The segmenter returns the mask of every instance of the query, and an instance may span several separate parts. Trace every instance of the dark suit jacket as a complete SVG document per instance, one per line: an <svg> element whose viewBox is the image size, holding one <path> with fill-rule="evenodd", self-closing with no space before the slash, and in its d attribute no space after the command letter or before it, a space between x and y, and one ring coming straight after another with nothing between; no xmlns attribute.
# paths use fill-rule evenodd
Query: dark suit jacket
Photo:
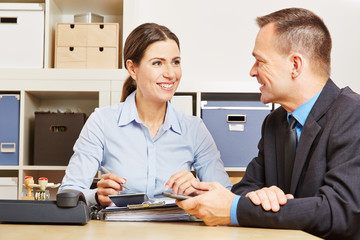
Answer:
<svg viewBox="0 0 360 240"><path fill-rule="evenodd" d="M264 211L261 206L256 206L244 195L251 191L274 185L284 189L284 179L283 175L284 161L284 136L287 124L286 111L281 107L272 112L264 121L262 129L262 136L258 146L259 150L258 156L251 161L241 182L234 185L231 191L242 196L239 201L237 211L237 216L240 226L252 226L278 228L300 229L321 237L329 239L360 239L360 96L348 88L339 89L330 78L312 109L303 127L297 150L292 177L290 193L296 198L288 201L286 205L280 207L280 211L276 213Z"/></svg>

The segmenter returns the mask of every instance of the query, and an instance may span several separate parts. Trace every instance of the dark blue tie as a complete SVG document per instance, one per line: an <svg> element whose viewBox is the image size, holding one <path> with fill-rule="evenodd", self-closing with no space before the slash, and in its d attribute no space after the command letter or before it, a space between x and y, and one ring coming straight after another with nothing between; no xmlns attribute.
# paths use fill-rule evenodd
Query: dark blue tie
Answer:
<svg viewBox="0 0 360 240"><path fill-rule="evenodd" d="M285 164L284 168L285 172L284 174L285 178L285 194L289 193L290 191L291 180L294 163L296 151L296 145L297 139L296 135L295 126L297 122L295 118L291 115L289 117L289 122L285 144Z"/></svg>

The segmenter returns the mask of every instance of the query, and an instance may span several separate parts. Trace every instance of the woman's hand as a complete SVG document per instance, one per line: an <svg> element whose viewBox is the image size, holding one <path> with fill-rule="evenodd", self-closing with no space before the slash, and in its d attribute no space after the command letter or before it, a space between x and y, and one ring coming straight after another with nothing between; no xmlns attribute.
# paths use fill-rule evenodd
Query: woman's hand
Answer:
<svg viewBox="0 0 360 240"><path fill-rule="evenodd" d="M117 195L121 191L124 189L121 185L121 184L126 182L126 179L117 175L112 173L108 173L101 176L101 180L97 183L97 195L99 204L104 207L109 206L113 203L109 197L107 196L112 195Z"/></svg>
<svg viewBox="0 0 360 240"><path fill-rule="evenodd" d="M166 190L172 188L172 192L175 194L184 195L190 195L196 192L197 190L193 188L191 184L193 181L197 181L197 180L192 173L185 170L176 173L171 176L169 180L165 183L165 188Z"/></svg>

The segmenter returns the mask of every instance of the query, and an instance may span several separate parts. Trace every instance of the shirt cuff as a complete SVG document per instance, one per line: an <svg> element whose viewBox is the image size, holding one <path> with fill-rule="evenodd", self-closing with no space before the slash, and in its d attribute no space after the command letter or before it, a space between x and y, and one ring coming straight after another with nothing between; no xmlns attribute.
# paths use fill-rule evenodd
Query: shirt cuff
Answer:
<svg viewBox="0 0 360 240"><path fill-rule="evenodd" d="M98 189L90 189L86 191L84 191L84 193L86 200L87 204L89 207L93 205L96 205L97 203L96 199L95 198L95 194L97 190Z"/></svg>
<svg viewBox="0 0 360 240"><path fill-rule="evenodd" d="M231 220L231 224L238 225L239 223L237 217L237 208L239 200L241 196L240 195L236 195L233 199L231 207L231 216L230 214Z"/></svg>

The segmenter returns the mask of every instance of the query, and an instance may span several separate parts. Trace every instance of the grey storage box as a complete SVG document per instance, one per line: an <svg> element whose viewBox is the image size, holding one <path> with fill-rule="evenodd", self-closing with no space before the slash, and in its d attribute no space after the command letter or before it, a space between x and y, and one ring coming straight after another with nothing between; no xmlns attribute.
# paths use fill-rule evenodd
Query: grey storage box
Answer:
<svg viewBox="0 0 360 240"><path fill-rule="evenodd" d="M103 23L104 21L104 17L90 12L87 13L79 14L74 15L74 22L81 23Z"/></svg>
<svg viewBox="0 0 360 240"><path fill-rule="evenodd" d="M201 115L205 124L212 135L221 154L221 159L223 160L225 167L246 167L251 160L258 154L257 146L261 136L261 127L264 119L273 109L273 104L263 104L260 100L260 94L244 94L242 97L242 94L203 94L201 104ZM211 100L203 101L207 98Z"/></svg>

